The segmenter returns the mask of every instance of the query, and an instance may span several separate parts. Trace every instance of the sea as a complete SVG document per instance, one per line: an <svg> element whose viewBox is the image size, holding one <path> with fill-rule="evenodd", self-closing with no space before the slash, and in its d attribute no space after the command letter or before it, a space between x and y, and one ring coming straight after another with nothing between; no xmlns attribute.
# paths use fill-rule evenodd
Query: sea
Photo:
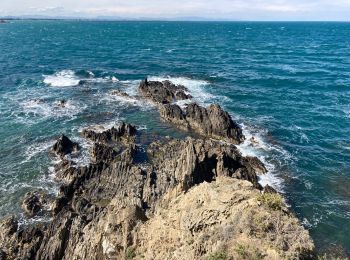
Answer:
<svg viewBox="0 0 350 260"><path fill-rule="evenodd" d="M57 184L53 178L53 166L57 160L50 154L50 147L62 133L82 144L84 150L80 157L73 159L80 165L89 164L89 143L79 135L83 128L93 125L112 126L122 121L136 124L139 130L150 135L167 135L179 138L185 136L170 125L160 121L157 110L151 103L137 99L137 87L142 79L167 80L186 86L196 101L203 105L218 103L240 124L247 138L239 147L243 154L257 156L266 164L269 173L259 178L262 185L269 184L282 193L291 209L309 231L320 252L335 251L350 255L350 23L312 22L142 22L22 20L0 24L0 218L13 213L26 221L21 212L21 200L26 192L36 189L41 189L53 194L57 193ZM128 93L130 98L110 95L110 91L117 89ZM64 108L59 105L61 100L67 100ZM251 137L258 141L252 143Z"/></svg>

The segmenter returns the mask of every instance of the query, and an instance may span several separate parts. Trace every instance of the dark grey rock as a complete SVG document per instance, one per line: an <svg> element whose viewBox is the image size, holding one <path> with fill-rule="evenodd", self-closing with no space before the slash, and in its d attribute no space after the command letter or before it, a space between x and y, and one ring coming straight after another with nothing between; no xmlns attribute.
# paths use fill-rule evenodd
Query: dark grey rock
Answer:
<svg viewBox="0 0 350 260"><path fill-rule="evenodd" d="M64 135L62 135L53 146L52 149L54 153L58 156L62 157L66 155L67 154L74 152L72 151L77 151L79 148L78 144L74 142L72 142L69 138Z"/></svg>

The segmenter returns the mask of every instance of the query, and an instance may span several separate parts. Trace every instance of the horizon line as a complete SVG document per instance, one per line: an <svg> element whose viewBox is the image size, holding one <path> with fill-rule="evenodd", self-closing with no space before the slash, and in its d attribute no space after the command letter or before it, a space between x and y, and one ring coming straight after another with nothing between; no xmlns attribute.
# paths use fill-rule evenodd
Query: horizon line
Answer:
<svg viewBox="0 0 350 260"><path fill-rule="evenodd" d="M89 18L89 17L60 16L56 17L35 15L24 15L22 16L9 15L5 16L0 16L0 20L32 20L43 21L47 20L78 21L99 21L122 22L133 22L131 21L138 22L316 22L345 23L349 23L350 20L249 20L227 19L219 19L200 17L187 17L167 18L169 19L163 18L150 18L142 17L138 18L110 17L93 17Z"/></svg>

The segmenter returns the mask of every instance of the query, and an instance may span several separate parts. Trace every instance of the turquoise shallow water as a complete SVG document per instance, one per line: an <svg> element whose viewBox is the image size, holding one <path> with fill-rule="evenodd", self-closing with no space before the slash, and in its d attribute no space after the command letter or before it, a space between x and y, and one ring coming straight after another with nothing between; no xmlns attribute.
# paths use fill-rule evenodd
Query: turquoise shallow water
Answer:
<svg viewBox="0 0 350 260"><path fill-rule="evenodd" d="M270 183L285 193L287 200L304 225L308 227L319 248L338 248L350 252L350 44L350 23L243 23L108 22L47 21L16 21L0 26L0 216L12 213L19 213L19 201L25 192L34 188L44 188L54 193L57 188L51 177L52 158L46 152L60 133L64 133L81 142L79 131L85 126L96 124L110 125L119 120L124 120L137 124L144 132L177 135L171 127L160 122L154 108L149 104L132 99L114 98L107 93L113 89L121 89L135 96L138 82L146 76L157 78L168 78L176 83L181 83L187 86L197 101L203 104L220 103L242 125L247 136L254 135L259 141L259 146L253 147L247 142L241 146L242 153L258 155L268 166L270 173L261 182ZM65 109L59 108L56 103L63 98L69 101ZM81 163L87 163L87 157L76 158ZM89 148L89 143L83 143L85 148Z"/></svg>

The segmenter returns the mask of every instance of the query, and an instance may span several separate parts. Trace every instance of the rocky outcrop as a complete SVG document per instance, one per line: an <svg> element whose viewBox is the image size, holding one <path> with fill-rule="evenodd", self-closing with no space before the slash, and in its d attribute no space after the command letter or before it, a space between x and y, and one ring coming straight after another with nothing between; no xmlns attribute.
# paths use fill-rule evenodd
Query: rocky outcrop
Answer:
<svg viewBox="0 0 350 260"><path fill-rule="evenodd" d="M169 81L160 82L158 81L149 81L146 79L140 83L139 91L143 97L152 101L158 104L160 115L163 120L171 123L183 130L188 131L192 131L204 136L221 140L223 139L234 144L239 144L244 141L245 138L239 125L232 120L231 116L218 105L214 104L206 108L194 103L188 104L184 110L174 103L179 100L184 100L193 98L188 94L186 94L187 89L183 86L174 84Z"/></svg>
<svg viewBox="0 0 350 260"><path fill-rule="evenodd" d="M139 87L139 91L144 98L149 99L158 104L168 104L178 100L183 100L190 99L193 97L185 92L189 91L182 85L176 85L168 81L161 82L157 81L149 81L146 79L141 82Z"/></svg>
<svg viewBox="0 0 350 260"><path fill-rule="evenodd" d="M101 131L91 129L83 131L83 136L95 142L91 151L92 161L88 166L79 166L65 158L55 167L57 181L61 184L58 196L51 205L52 220L45 225L19 226L16 219L10 218L0 223L0 255L6 259L170 259L205 259L218 252L226 255L228 260L233 257L239 259L243 249L245 256L262 259L277 259L284 258L299 259L311 257L314 245L307 232L285 206L278 194L272 195L276 202L271 203L271 198L260 198L271 192L262 193L258 180L258 175L266 173L264 165L255 157L244 157L233 144L223 143L219 141L188 138L184 140L167 138L151 143L147 149L147 160L141 164L136 163L137 148L135 144L136 127L124 123L117 127ZM45 204L37 193L28 193L23 204L25 210L31 215L37 214ZM58 154L65 154L66 141L56 143L53 150L63 151ZM221 122L212 122L212 128L226 126ZM219 115L218 108L211 108L208 114ZM191 121L200 118L195 113L191 113Z"/></svg>
<svg viewBox="0 0 350 260"><path fill-rule="evenodd" d="M64 135L61 135L61 136L52 147L52 151L58 156L63 157L67 154L74 152L72 151L77 151L79 148L78 144L74 142L72 142L69 138Z"/></svg>
<svg viewBox="0 0 350 260"><path fill-rule="evenodd" d="M52 203L52 199L46 194L42 191L32 191L34 192L29 192L25 194L22 204L22 208L25 213L26 214L30 217L50 211L50 204Z"/></svg>
<svg viewBox="0 0 350 260"><path fill-rule="evenodd" d="M0 256L4 257L0 259L35 259L35 257L42 241L44 234L44 227L36 226L31 226L24 229L20 229L18 221L15 217L10 217L0 222Z"/></svg>
<svg viewBox="0 0 350 260"><path fill-rule="evenodd" d="M244 141L245 138L239 125L234 122L229 114L218 105L211 105L207 108L202 107L195 103L193 103L188 105L184 112L177 104L170 104L160 107L160 115L162 119L176 125L178 128L189 131L193 131L201 135L221 140L225 140L234 144L238 144Z"/></svg>
<svg viewBox="0 0 350 260"><path fill-rule="evenodd" d="M154 182L150 178L149 182L157 184L145 188L145 193L152 194L157 198L170 189L176 188L178 193L189 190L193 186L203 182L210 182L215 181L218 176L226 176L250 181L256 188L261 188L258 182L258 175L263 174L267 172L263 164L257 158L243 157L234 145L222 144L216 141L187 138L186 140L168 139L162 142L158 141L151 144L148 149L148 156L152 163L154 174L149 176L154 178L158 181Z"/></svg>
<svg viewBox="0 0 350 260"><path fill-rule="evenodd" d="M137 229L134 247L135 259L256 259L312 259L314 246L307 231L303 228L295 217L280 210L274 210L259 202L260 193L250 182L221 176L216 178L215 182L205 182L190 189L187 193L183 193L177 196L170 195L166 203L160 203L154 215Z"/></svg>
<svg viewBox="0 0 350 260"><path fill-rule="evenodd" d="M107 143L114 142L118 142L122 141L128 143L133 141L137 131L135 126L123 122L119 125L106 130L101 131L97 131L94 129L85 129L83 130L82 135L86 138L91 140L95 142L109 144Z"/></svg>

